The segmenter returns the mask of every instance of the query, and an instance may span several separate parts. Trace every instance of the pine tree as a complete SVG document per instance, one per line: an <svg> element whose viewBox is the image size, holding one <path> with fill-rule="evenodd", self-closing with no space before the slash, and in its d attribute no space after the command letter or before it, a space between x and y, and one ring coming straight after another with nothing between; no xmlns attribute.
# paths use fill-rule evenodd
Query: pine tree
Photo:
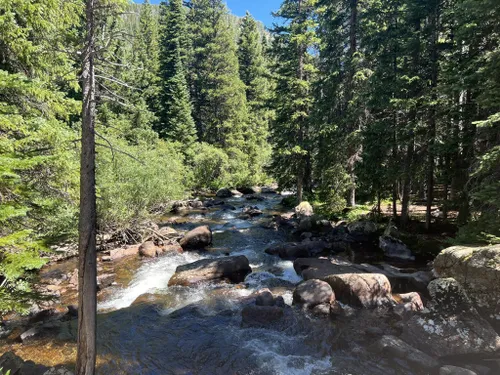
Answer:
<svg viewBox="0 0 500 375"><path fill-rule="evenodd" d="M186 67L188 42L186 38L187 28L185 10L181 0L171 0L168 4L162 3L161 22L160 64L161 94L161 106L159 122L156 129L162 137L180 142L189 149L196 140L196 133L195 124L192 116L190 99L186 76Z"/></svg>
<svg viewBox="0 0 500 375"><path fill-rule="evenodd" d="M298 202L302 201L304 188L310 191L311 183L311 147L310 116L313 103L312 82L315 69L310 51L317 42L315 31L315 17L314 13L316 1L312 0L285 0L277 14L289 22L287 26L277 27L273 30L274 38L274 50L277 66L275 71L277 82L275 97L276 118L271 127L271 133L273 145L273 157L271 168L274 175L282 188L296 187Z"/></svg>
<svg viewBox="0 0 500 375"><path fill-rule="evenodd" d="M241 22L240 36L238 46L239 73L241 79L246 87L246 99L248 104L249 116L249 122L248 137L247 141L249 153L249 164L253 175L260 173L265 162L269 146L267 141L269 122L273 112L269 108L270 93L269 72L267 68L263 50L263 46L262 41L264 37L258 30L257 23L248 12Z"/></svg>
<svg viewBox="0 0 500 375"><path fill-rule="evenodd" d="M201 140L226 149L231 149L234 153L244 152L247 121L247 108L245 94L245 87L239 76L235 29L231 26L227 9L221 0L192 0L189 16L193 47L193 54L190 67L191 73L192 97L194 104L194 116L199 136Z"/></svg>

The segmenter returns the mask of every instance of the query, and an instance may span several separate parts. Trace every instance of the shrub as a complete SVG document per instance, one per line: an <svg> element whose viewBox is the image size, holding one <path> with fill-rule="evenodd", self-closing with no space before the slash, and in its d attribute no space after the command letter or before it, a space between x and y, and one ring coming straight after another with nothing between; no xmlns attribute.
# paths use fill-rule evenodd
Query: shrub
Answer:
<svg viewBox="0 0 500 375"><path fill-rule="evenodd" d="M121 140L110 141L117 150L113 151L108 149L100 150L97 161L97 180L99 225L101 229L111 226L123 227L133 221L148 216L150 210L156 205L164 203L172 199L178 199L183 197L188 186L188 174L183 164L182 154L176 145L162 141L158 141L154 144L149 146L142 144L131 146Z"/></svg>

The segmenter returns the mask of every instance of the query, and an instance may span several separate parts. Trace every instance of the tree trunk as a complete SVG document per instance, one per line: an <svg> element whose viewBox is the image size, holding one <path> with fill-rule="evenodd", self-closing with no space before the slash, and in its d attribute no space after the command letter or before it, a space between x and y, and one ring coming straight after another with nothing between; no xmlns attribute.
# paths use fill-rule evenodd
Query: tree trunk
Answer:
<svg viewBox="0 0 500 375"><path fill-rule="evenodd" d="M402 205L401 212L401 226L406 227L409 221L409 207L410 203L411 183L412 179L411 178L413 167L413 162L414 144L415 140L413 130L410 135L410 139L407 146L407 150L405 166L405 171L403 183Z"/></svg>
<svg viewBox="0 0 500 375"><path fill-rule="evenodd" d="M94 0L86 0L86 37L82 65L82 86L83 92L81 150L80 183L79 248L78 311L78 334L76 375L93 375L95 371L96 353L96 312L97 300L96 295L97 291L96 248L96 205L95 182L95 86L94 63L95 39L95 21L94 17L95 5Z"/></svg>
<svg viewBox="0 0 500 375"><path fill-rule="evenodd" d="M298 203L301 203L303 200L303 180L302 175L300 172L299 175L297 179L297 197Z"/></svg>
<svg viewBox="0 0 500 375"><path fill-rule="evenodd" d="M431 217L431 212L433 200L434 182L434 175L435 161L434 148L436 133L436 107L437 96L436 92L438 76L438 53L437 46L439 34L439 0L435 4L434 14L432 15L431 26L433 28L432 32L431 57L432 70L431 77L431 95L432 101L430 113L429 124L427 148L428 157L427 182L426 221L425 227L428 232L430 230L432 215Z"/></svg>

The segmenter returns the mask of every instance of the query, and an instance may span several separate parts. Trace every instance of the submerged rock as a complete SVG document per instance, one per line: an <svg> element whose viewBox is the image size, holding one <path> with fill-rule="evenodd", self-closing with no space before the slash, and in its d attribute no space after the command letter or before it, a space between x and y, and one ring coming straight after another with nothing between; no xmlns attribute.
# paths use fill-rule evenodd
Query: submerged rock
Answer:
<svg viewBox="0 0 500 375"><path fill-rule="evenodd" d="M435 271L439 277L452 277L462 285L479 312L484 314L494 324L498 324L496 328L500 328L500 244L495 246L477 247L470 247L456 246L445 249L437 256L434 262L434 267Z"/></svg>
<svg viewBox="0 0 500 375"><path fill-rule="evenodd" d="M244 256L230 256L222 258L212 259L204 259L184 265L178 266L175 273L168 282L168 286L178 285L183 286L187 286L209 281L221 281L228 280L234 283L242 282L248 274L252 272L248 259Z"/></svg>
<svg viewBox="0 0 500 375"><path fill-rule="evenodd" d="M413 261L415 258L412 253L410 249L400 240L391 236L387 235L379 236L379 247L384 251L384 255L389 258L401 260L406 261Z"/></svg>
<svg viewBox="0 0 500 375"><path fill-rule="evenodd" d="M204 248L212 243L212 232L208 226L200 226L186 233L184 237L179 242L183 249L197 249Z"/></svg>
<svg viewBox="0 0 500 375"><path fill-rule="evenodd" d="M500 350L500 338L489 323L479 315L465 291L457 281L451 278L433 280L428 287L432 299L427 309L415 315L406 323L402 338L418 348L438 357L457 355L493 353Z"/></svg>
<svg viewBox="0 0 500 375"><path fill-rule="evenodd" d="M346 274L330 275L323 278L332 288L338 301L357 307L369 308L383 306L392 306L393 302L391 294L391 286L389 281L385 275L381 274L352 273Z"/></svg>

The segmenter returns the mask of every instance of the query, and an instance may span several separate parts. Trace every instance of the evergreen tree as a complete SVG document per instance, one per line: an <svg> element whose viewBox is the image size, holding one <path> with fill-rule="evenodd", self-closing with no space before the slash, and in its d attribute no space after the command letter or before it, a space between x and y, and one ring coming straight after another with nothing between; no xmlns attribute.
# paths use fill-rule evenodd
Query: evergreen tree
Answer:
<svg viewBox="0 0 500 375"><path fill-rule="evenodd" d="M221 0L192 0L189 16L193 47L193 53L190 67L191 72L192 97L194 104L194 117L200 139L211 144L227 149L231 148L233 153L244 153L247 120L247 107L245 95L245 87L239 76L236 40L236 31L231 25L227 9Z"/></svg>
<svg viewBox="0 0 500 375"><path fill-rule="evenodd" d="M161 88L161 106L159 122L157 129L160 136L180 142L188 148L192 146L196 139L196 133L195 124L191 112L191 105L186 77L187 43L186 35L187 31L186 14L181 0L172 0L167 4L161 3L161 33L160 56L161 66L160 70Z"/></svg>
<svg viewBox="0 0 500 375"><path fill-rule="evenodd" d="M264 37L258 30L257 23L248 12L241 22L240 36L238 46L239 73L241 79L246 87L246 97L249 113L249 125L247 142L249 151L249 164L253 175L261 173L263 165L266 161L266 157L269 153L268 149L269 147L267 140L269 122L273 112L269 109L270 91L269 74L264 55L262 41Z"/></svg>
<svg viewBox="0 0 500 375"><path fill-rule="evenodd" d="M274 50L277 65L275 71L277 82L275 97L276 118L271 125L271 134L273 145L273 159L271 165L271 170L282 188L296 188L298 202L302 201L304 188L310 191L311 185L311 145L310 116L313 104L312 81L316 70L310 52L317 42L315 31L315 0L285 0L276 15L289 21L285 26L277 27L273 30L274 38Z"/></svg>

